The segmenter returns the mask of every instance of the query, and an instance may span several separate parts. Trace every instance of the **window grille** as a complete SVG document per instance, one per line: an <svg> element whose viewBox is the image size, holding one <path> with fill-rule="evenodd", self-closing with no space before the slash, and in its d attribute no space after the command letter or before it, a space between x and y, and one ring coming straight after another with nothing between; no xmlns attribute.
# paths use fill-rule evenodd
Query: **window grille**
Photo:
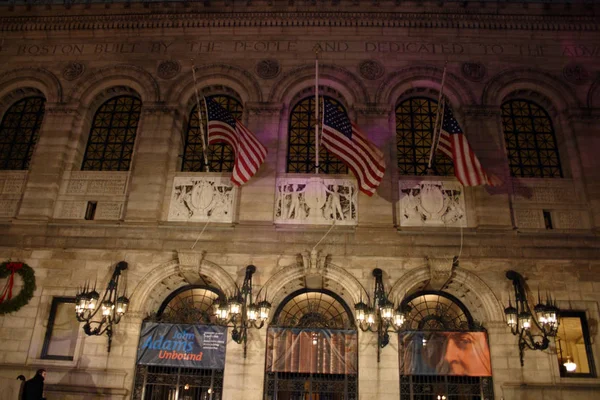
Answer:
<svg viewBox="0 0 600 400"><path fill-rule="evenodd" d="M81 170L96 171L129 171L142 104L140 100L132 96L118 96L110 99L101 105L94 116Z"/></svg>
<svg viewBox="0 0 600 400"><path fill-rule="evenodd" d="M0 170L27 170L29 166L34 149L39 137L39 133L44 115L45 98L41 97L28 97L14 103L6 112L0 124Z"/></svg>
<svg viewBox="0 0 600 400"><path fill-rule="evenodd" d="M437 107L437 101L423 97L413 97L401 102L396 109L396 126L397 160L400 175L426 175L431 147ZM432 160L432 168L435 174L441 176L454 176L454 170L452 159L437 151Z"/></svg>
<svg viewBox="0 0 600 400"><path fill-rule="evenodd" d="M198 116L197 106L194 106L189 115L188 124L185 136L181 170L193 172L206 171L203 154L202 136ZM208 161L210 172L229 172L233 171L235 156L234 150L230 145L223 143L216 143L208 146ZM233 117L239 120L242 118L243 110L242 104L233 97L225 95L216 95L210 97L231 113ZM205 134L207 133L206 110L201 99L200 108Z"/></svg>
<svg viewBox="0 0 600 400"><path fill-rule="evenodd" d="M314 96L299 101L292 109L290 115L288 133L287 173L315 173L315 101ZM344 163L329 153L325 147L320 142L319 155L319 172L327 174L348 174L348 169ZM326 98L345 112L347 112L340 102L332 98L326 96ZM323 97L321 95L320 99L321 103L319 107L320 113L319 118L322 118L322 101Z"/></svg>
<svg viewBox="0 0 600 400"><path fill-rule="evenodd" d="M555 134L550 116L543 108L533 102L526 100L518 99L506 102L502 106L502 120L511 176L518 177L549 178L558 178L563 176Z"/></svg>

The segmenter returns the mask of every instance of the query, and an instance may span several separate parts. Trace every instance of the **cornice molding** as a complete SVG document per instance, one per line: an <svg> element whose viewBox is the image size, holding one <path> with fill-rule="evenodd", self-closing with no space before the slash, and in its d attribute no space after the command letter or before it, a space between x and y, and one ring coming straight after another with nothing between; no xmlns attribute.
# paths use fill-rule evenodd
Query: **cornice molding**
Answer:
<svg viewBox="0 0 600 400"><path fill-rule="evenodd" d="M169 12L94 15L11 17L0 18L0 32L31 31L122 30L201 28L223 28L228 30L238 27L331 27L398 28L461 29L567 31L598 31L600 27L599 18L594 16L545 16L448 13L349 12L338 11L334 12Z"/></svg>

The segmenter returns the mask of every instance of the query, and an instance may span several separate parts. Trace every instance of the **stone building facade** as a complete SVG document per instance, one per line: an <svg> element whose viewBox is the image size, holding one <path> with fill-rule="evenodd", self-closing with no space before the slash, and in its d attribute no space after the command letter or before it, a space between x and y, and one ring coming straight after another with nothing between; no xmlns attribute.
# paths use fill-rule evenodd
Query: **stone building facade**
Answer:
<svg viewBox="0 0 600 400"><path fill-rule="evenodd" d="M31 301L17 312L0 316L0 375L9 378L47 368L47 399L131 398L136 389L136 356L142 320L156 313L169 295L188 285L210 285L229 295L243 282L246 265L255 265L254 291L263 290L274 311L292 294L302 290L334 292L350 309L373 289L373 268L381 268L388 297L397 301L424 290L447 293L460 302L489 335L494 399L591 399L600 393L598 329L600 290L599 232L600 224L600 60L598 6L589 2L294 1L196 2L6 2L0 5L0 119L26 99L42 99L37 136L25 145L28 161L19 167L4 164L0 173L0 259L26 262L35 272L37 288ZM315 94L315 50L319 52L320 94L336 99L385 155L387 171L374 197L358 194L352 174L293 172L291 130L302 129L298 105ZM195 100L195 86L201 95L218 95L238 102L241 120L269 151L257 175L240 188L230 186L229 173L182 169ZM516 339L503 316L513 287L504 275L509 269L523 274L531 291L550 292L561 310L581 311L590 335L588 376L562 376L556 342L546 351L526 351L522 368ZM48 359L43 350L54 298L73 297L86 280L104 288L117 262L129 263L125 277L131 302L127 313L116 327L111 350L107 354L106 337L87 336L79 328L70 359ZM496 187L462 187L452 175L411 173L402 167L423 165L417 160L418 138L402 147L403 134L427 129L432 120L417 122L411 100L436 105L445 65L447 70L443 92L484 168L502 182ZM358 398L367 399L411 398L401 391L398 335L392 335L378 362L377 335L358 330ZM265 399L265 361L267 329L250 329L245 359L242 346L228 340L221 399ZM100 109L116 98L135 99L136 123L128 125L128 154L109 166L91 157L90 140ZM536 163L525 160L526 142L541 132L555 141L532 144ZM517 126L527 117L531 126L524 137L508 132L511 121ZM7 160L12 139L5 123L1 158ZM527 116L508 109L519 102L529 107ZM424 204L427 191L434 192L432 209ZM399 154L415 150L412 162ZM331 205L337 195L339 210Z"/></svg>

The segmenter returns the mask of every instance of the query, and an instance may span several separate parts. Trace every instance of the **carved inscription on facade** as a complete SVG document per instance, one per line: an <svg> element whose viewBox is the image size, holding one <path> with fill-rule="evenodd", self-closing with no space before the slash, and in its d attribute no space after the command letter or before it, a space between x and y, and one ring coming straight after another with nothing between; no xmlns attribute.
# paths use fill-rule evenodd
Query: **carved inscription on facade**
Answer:
<svg viewBox="0 0 600 400"><path fill-rule="evenodd" d="M323 224L330 225L334 220L337 225L356 225L358 220L357 197L356 182L346 179L329 179L317 177L310 178L281 178L277 180L275 215L275 223L282 224L312 224L316 225Z"/></svg>
<svg viewBox="0 0 600 400"><path fill-rule="evenodd" d="M234 217L235 201L237 194L237 188L234 187L228 177L215 176L187 177L175 177L171 197L169 209L168 220L173 221L200 222L206 221L226 223L232 223Z"/></svg>
<svg viewBox="0 0 600 400"><path fill-rule="evenodd" d="M19 202L21 198L25 185L25 181L27 176L27 171L0 171L0 217L11 218L15 216L17 211Z"/></svg>
<svg viewBox="0 0 600 400"><path fill-rule="evenodd" d="M399 181L399 188L400 191L399 212L400 225L406 227L431 226L448 226L463 227L467 226L463 189L459 182L451 181L433 181L425 180L423 181Z"/></svg>

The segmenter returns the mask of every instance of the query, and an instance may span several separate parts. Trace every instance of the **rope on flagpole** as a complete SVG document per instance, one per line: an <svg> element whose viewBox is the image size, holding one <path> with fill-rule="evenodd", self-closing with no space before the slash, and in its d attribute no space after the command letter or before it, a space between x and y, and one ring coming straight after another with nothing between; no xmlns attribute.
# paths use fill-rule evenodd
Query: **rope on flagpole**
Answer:
<svg viewBox="0 0 600 400"><path fill-rule="evenodd" d="M445 83L446 74L447 68L447 60L444 66L440 90L438 98L438 106L436 112L436 116L434 126L433 134L430 151L428 163L428 171L430 171L432 166L433 156L437 148L438 143L441 135L441 128L443 121L443 119L445 104L443 97L443 91Z"/></svg>
<svg viewBox="0 0 600 400"><path fill-rule="evenodd" d="M314 48L316 57L315 62L315 67L316 71L315 78L315 144L316 148L315 159L315 174L319 174L319 150L320 152L319 143L319 89L318 85L319 77L319 65L318 61L319 49L318 43Z"/></svg>
<svg viewBox="0 0 600 400"><path fill-rule="evenodd" d="M192 58L192 68L194 87L195 91L196 107L198 115L199 127L200 127L202 143L203 151L203 156L206 172L210 172L209 168L208 159L208 155L207 142L201 113L200 106L199 95L197 85L195 70L194 60Z"/></svg>

